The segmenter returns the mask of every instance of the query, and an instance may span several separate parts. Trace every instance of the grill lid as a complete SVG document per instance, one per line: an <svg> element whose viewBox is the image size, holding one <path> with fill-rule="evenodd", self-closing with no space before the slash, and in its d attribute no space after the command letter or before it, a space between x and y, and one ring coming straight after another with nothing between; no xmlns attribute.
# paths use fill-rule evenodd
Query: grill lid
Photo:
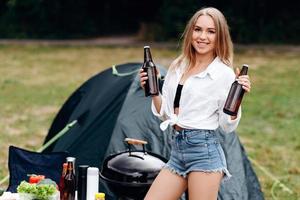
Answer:
<svg viewBox="0 0 300 200"><path fill-rule="evenodd" d="M148 143L145 141L127 138L126 137L125 142L127 142L129 146L129 151L124 152L112 155L106 158L103 164L102 170L100 175L109 181L136 184L151 184L159 172L163 167L165 165L166 159L156 154L150 152L146 152L144 145ZM132 151L130 146L135 144L138 145L143 145L143 151Z"/></svg>

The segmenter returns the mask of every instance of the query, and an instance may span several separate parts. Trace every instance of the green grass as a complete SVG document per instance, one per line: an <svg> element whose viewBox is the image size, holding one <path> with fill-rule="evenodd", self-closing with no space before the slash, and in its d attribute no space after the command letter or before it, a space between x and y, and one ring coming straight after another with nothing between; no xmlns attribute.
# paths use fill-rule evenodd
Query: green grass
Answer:
<svg viewBox="0 0 300 200"><path fill-rule="evenodd" d="M29 149L37 149L41 146L53 119L62 105L72 92L90 77L115 64L130 62L142 62L143 58L142 48L92 47L69 47L13 46L0 46L0 146L0 179L7 174L7 154L9 144ZM249 156L278 178L288 187L294 191L292 195L284 191L279 187L275 187L274 192L278 200L295 200L300 198L300 141L299 137L300 129L300 105L300 83L299 79L300 71L300 52L298 47L276 47L252 46L247 48L237 48L235 56L235 66L241 66L244 62L250 65L249 73L252 80L252 91L244 97L243 106L243 117L237 130ZM168 66L173 59L178 55L178 51L165 48L152 48L154 61L164 66ZM266 199L272 199L271 189L274 182L255 165L253 165L259 177Z"/></svg>

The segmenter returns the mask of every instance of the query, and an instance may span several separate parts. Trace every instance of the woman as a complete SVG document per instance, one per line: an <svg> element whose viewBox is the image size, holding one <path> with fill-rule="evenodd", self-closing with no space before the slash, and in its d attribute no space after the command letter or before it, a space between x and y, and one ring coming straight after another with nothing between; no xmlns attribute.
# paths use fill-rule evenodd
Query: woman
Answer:
<svg viewBox="0 0 300 200"><path fill-rule="evenodd" d="M232 68L233 49L227 23L225 18L221 12L214 7L204 8L195 13L185 28L181 55L172 63L167 73L162 91L162 95L152 97L152 112L163 120L160 126L163 131L169 126L174 127L174 134L172 142L172 147L170 159L166 165L161 171L153 183L144 200L177 200L187 188L190 200L216 200L221 180L231 176L227 168L226 161L223 150L215 134L215 130L220 127L226 132L232 132L237 126L241 117L241 107L239 110L237 116L229 116L223 112L223 107L231 85L236 78ZM248 75L237 77L238 82L243 85L246 92L250 92L250 81ZM147 74L141 70L140 75L141 86L144 87Z"/></svg>

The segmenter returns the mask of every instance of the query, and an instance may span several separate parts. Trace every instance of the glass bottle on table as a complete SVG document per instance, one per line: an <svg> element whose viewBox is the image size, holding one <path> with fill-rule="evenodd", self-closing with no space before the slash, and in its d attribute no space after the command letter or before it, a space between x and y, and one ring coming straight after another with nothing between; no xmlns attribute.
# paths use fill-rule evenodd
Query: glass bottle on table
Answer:
<svg viewBox="0 0 300 200"><path fill-rule="evenodd" d="M232 84L226 100L223 110L223 112L227 114L232 116L236 116L238 112L238 110L242 101L245 90L241 87L243 86L236 81L238 80L235 80ZM246 64L244 64L240 73L239 76L242 75L247 75L248 71L248 65Z"/></svg>
<svg viewBox="0 0 300 200"><path fill-rule="evenodd" d="M156 67L152 59L150 48L149 46L144 46L144 62L142 67L143 71L147 73L147 75L148 79L144 82L146 82L145 87L145 96L155 96L159 95L159 88L157 76L157 72Z"/></svg>
<svg viewBox="0 0 300 200"><path fill-rule="evenodd" d="M75 178L73 162L68 160L67 165L68 163L67 172L64 178L64 184L63 195L62 200L73 200L75 199L76 183L76 178Z"/></svg>
<svg viewBox="0 0 300 200"><path fill-rule="evenodd" d="M63 163L62 173L61 176L59 184L60 198L62 200L63 200L64 183L64 178L67 172L68 164L69 163Z"/></svg>

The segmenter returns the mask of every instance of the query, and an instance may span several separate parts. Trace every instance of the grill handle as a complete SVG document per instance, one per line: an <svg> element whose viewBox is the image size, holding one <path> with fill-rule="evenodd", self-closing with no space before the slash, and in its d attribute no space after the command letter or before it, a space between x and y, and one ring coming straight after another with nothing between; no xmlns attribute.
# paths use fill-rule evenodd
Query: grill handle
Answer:
<svg viewBox="0 0 300 200"><path fill-rule="evenodd" d="M142 145L143 150L144 154L147 154L145 149L145 145L149 143L148 142L143 140L141 140L130 138L125 138L124 143L125 141L128 145L129 151L129 155L131 155L131 145Z"/></svg>

